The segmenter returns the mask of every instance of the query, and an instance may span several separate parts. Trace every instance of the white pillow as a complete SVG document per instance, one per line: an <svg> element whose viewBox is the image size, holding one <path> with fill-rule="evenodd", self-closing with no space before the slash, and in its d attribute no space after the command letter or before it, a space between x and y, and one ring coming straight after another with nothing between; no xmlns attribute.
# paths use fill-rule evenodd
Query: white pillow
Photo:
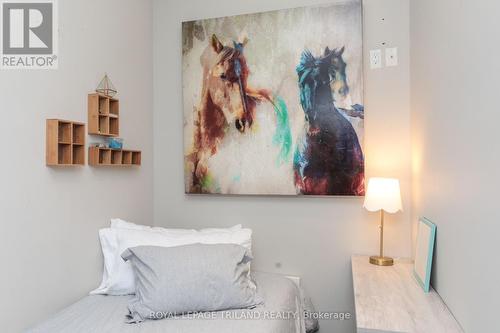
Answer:
<svg viewBox="0 0 500 333"><path fill-rule="evenodd" d="M143 230L163 232L163 231L179 233L185 233L208 232L213 232L218 233L216 232L234 231L242 229L242 225L240 224L227 228L208 228L197 230L193 229L189 229L171 228L169 229L161 227L152 227L150 226L137 224L117 218L112 219L110 224L111 228L121 228L139 230Z"/></svg>
<svg viewBox="0 0 500 333"><path fill-rule="evenodd" d="M117 261L121 262L121 253L117 253L117 243L116 234L112 229L120 228L158 232L166 232L171 235L174 234L196 234L200 232L208 234L209 233L226 233L230 231L242 230L242 225L240 224L227 228L208 228L199 230L191 229L182 229L178 228L172 229L168 229L160 227L154 227L132 223L118 218L111 219L111 229L108 228L99 230L99 234L104 260L103 277L100 286L95 290L90 293L93 294L99 294L106 293L107 288L106 287L108 278L110 273Z"/></svg>
<svg viewBox="0 0 500 333"><path fill-rule="evenodd" d="M99 236L103 257L104 264L102 281L99 287L93 291L90 292L90 294L101 294L101 290L102 291L106 289L108 279L112 271L113 271L114 265L117 259L116 256L116 250L118 247L118 243L115 231L114 229L106 228L99 230Z"/></svg>
<svg viewBox="0 0 500 333"><path fill-rule="evenodd" d="M129 263L122 260L121 255L126 249L132 247L150 245L168 247L193 244L197 243L208 244L237 244L245 247L251 250L251 239L252 231L249 229L207 229L198 231L194 230L191 232L178 232L178 230L167 229L159 230L143 230L120 228L107 228L99 231L104 259L104 267L103 280L98 288L90 293L93 294L123 295L135 293L135 287L133 271Z"/></svg>

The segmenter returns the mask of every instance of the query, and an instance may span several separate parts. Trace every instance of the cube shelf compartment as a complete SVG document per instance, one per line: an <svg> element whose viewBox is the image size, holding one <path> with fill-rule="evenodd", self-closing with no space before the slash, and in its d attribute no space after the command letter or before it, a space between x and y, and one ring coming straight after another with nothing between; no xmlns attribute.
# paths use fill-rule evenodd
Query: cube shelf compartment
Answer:
<svg viewBox="0 0 500 333"><path fill-rule="evenodd" d="M58 143L58 156L57 161L56 163L50 165L72 165L72 149L71 144L62 143Z"/></svg>
<svg viewBox="0 0 500 333"><path fill-rule="evenodd" d="M72 147L72 163L76 165L84 165L85 163L85 146L83 145L77 145L73 144Z"/></svg>
<svg viewBox="0 0 500 333"><path fill-rule="evenodd" d="M85 165L85 153L84 149L85 143L85 125L82 123L57 119L47 119L46 124L46 164L49 166L64 166Z"/></svg>
<svg viewBox="0 0 500 333"><path fill-rule="evenodd" d="M84 146L85 144L85 137L86 135L85 130L85 126L86 125L82 124L73 123L72 132L72 143L73 145L77 145Z"/></svg>
<svg viewBox="0 0 500 333"><path fill-rule="evenodd" d="M141 166L141 151L131 150L125 150L105 148L95 147L89 147L89 165L94 166L120 166L124 167L129 166Z"/></svg>
<svg viewBox="0 0 500 333"><path fill-rule="evenodd" d="M110 165L111 163L111 151L109 150L99 150L98 155L98 164L101 165ZM89 163L90 165L94 165L91 155L89 157Z"/></svg>
<svg viewBox="0 0 500 333"><path fill-rule="evenodd" d="M132 163L132 152L130 151L122 151L122 164L125 165L131 165Z"/></svg>
<svg viewBox="0 0 500 333"><path fill-rule="evenodd" d="M109 136L115 137L119 135L119 100L111 97L102 95L97 93L88 94L88 134L92 135Z"/></svg>
<svg viewBox="0 0 500 333"><path fill-rule="evenodd" d="M62 144L71 144L72 130L72 124L69 122L58 121L58 142Z"/></svg>
<svg viewBox="0 0 500 333"><path fill-rule="evenodd" d="M120 150L112 150L111 153L111 164L116 165L121 165L122 163L122 151Z"/></svg>

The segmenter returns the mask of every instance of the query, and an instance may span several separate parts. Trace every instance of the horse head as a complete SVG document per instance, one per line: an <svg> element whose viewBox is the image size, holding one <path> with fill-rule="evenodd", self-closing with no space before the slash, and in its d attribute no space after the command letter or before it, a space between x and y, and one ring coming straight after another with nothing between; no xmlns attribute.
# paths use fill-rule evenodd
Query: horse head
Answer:
<svg viewBox="0 0 500 333"><path fill-rule="evenodd" d="M329 106L333 105L334 96L332 96L332 91L334 95L346 96L349 92L346 76L346 64L342 57L344 50L344 46L339 50L335 49L331 51L327 46L323 55L315 58L309 50L305 50L302 54L299 65L296 70L299 78L300 96L300 100L308 120L316 118L317 107L321 105L325 106Z"/></svg>
<svg viewBox="0 0 500 333"><path fill-rule="evenodd" d="M347 83L347 79L346 70L347 65L343 58L343 54L345 49L343 46L340 50L335 49L331 52L328 47L325 50L325 55L331 54L331 65L333 74L331 87L334 94L334 99L336 100L347 97L349 93L349 87Z"/></svg>
<svg viewBox="0 0 500 333"><path fill-rule="evenodd" d="M247 127L250 127L252 122L249 114L247 97L246 92L247 80L249 72L243 52L243 49L247 40L241 42L233 42L233 46L224 46L214 33L210 41L210 45L202 58L202 64L205 68L204 83L204 89L214 107L222 112L226 121L231 126L233 123L237 130L243 133Z"/></svg>

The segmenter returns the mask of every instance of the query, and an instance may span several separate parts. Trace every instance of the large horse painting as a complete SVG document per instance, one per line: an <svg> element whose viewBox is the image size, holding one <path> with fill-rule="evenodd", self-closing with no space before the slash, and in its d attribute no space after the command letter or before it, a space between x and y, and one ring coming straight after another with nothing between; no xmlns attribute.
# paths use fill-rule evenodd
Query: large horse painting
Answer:
<svg viewBox="0 0 500 333"><path fill-rule="evenodd" d="M186 22L182 24L183 52L183 91L185 178L185 193L212 194L283 195L341 195L354 196L365 195L363 146L364 124L362 57L362 18L361 1L354 0L335 4Z"/></svg>

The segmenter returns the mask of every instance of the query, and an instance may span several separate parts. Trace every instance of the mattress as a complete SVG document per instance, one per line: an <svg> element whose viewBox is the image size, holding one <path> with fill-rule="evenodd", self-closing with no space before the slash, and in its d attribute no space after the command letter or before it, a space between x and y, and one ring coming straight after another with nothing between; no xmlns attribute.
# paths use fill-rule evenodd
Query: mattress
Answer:
<svg viewBox="0 0 500 333"><path fill-rule="evenodd" d="M281 275L267 273L255 272L254 276L258 287L258 292L265 299L264 304L252 309L231 310L206 313L201 313L164 319L147 321L137 324L125 324L125 317L127 313L127 303L132 296L112 296L94 295L88 296L61 311L51 318L26 332L31 333L55 333L59 332L84 333L98 332L143 333L163 332L185 333L305 333L303 315L304 305L300 290L292 281Z"/></svg>

